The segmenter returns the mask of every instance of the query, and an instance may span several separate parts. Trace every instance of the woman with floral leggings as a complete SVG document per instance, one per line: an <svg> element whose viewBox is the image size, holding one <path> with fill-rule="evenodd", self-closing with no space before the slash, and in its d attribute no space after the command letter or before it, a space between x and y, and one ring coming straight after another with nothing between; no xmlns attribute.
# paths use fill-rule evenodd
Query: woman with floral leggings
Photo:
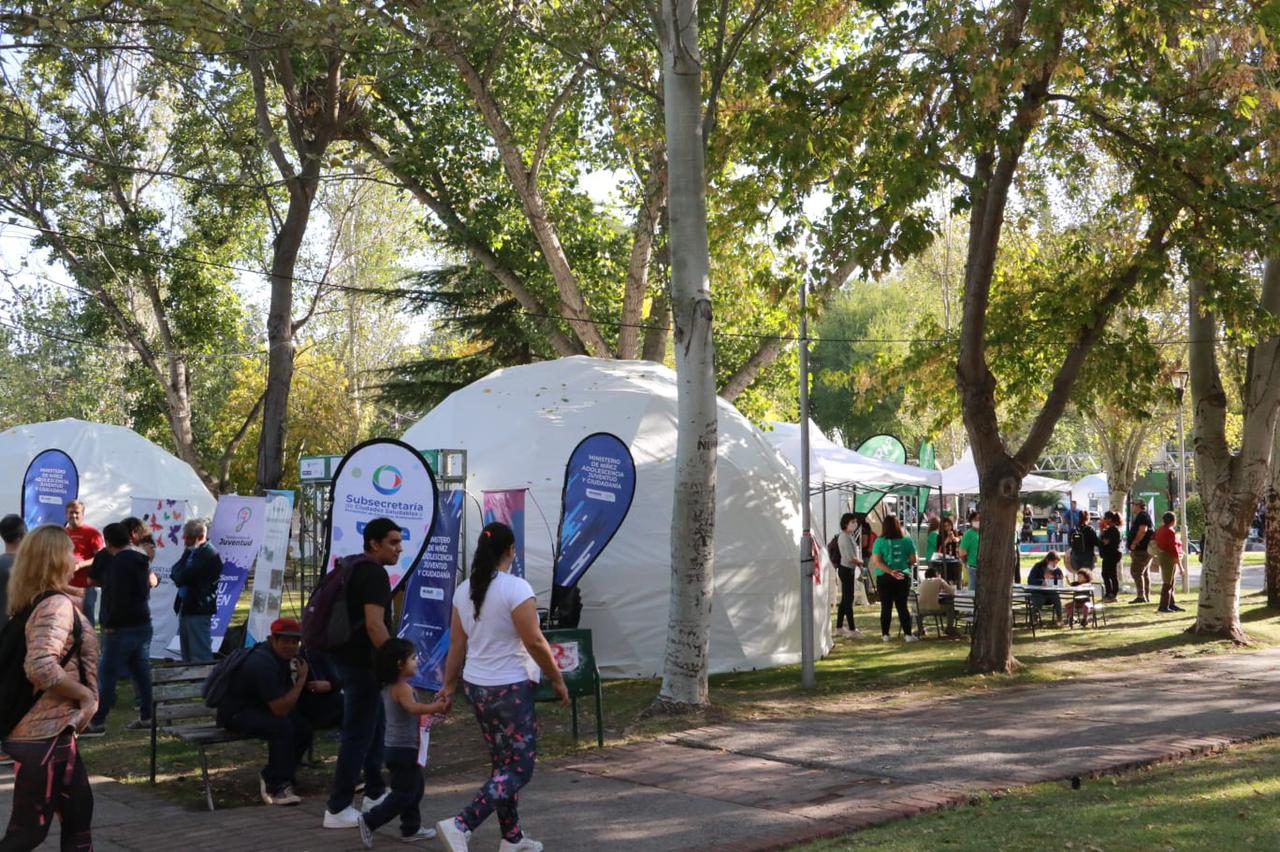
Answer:
<svg viewBox="0 0 1280 852"><path fill-rule="evenodd" d="M563 705L569 704L567 688L549 646L539 629L534 595L529 583L508 573L516 553L513 530L500 522L489 523L480 534L470 578L454 593L450 647L440 699L453 695L465 663L464 693L471 704L491 754L491 775L469 804L455 818L438 821L436 830L450 852L467 852L471 835L491 813L497 812L501 833L500 852L540 852L544 845L523 834L518 815L518 792L532 777L536 757L537 723L534 705L537 670L541 668Z"/></svg>

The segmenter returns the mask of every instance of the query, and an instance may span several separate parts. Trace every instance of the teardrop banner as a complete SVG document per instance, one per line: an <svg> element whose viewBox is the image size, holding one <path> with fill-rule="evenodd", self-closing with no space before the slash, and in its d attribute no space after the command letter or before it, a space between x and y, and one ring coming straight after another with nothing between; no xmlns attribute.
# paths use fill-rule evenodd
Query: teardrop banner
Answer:
<svg viewBox="0 0 1280 852"><path fill-rule="evenodd" d="M60 449L48 449L41 452L31 461L24 475L21 505L21 514L29 530L45 524L66 525L66 504L78 497L79 480L77 467L69 455Z"/></svg>
<svg viewBox="0 0 1280 852"><path fill-rule="evenodd" d="M438 502L438 488L434 474L425 458L411 446L395 439L378 438L362 443L347 453L339 463L332 482L325 551L324 572L331 570L338 558L363 552L363 534L366 523L380 517L390 518L401 526L404 549L398 564L385 566L394 591L420 562L427 548L435 521Z"/></svg>
<svg viewBox="0 0 1280 852"><path fill-rule="evenodd" d="M867 439L856 450L859 454L875 459L897 463L906 463L906 450L900 439L890 434L879 434ZM863 514L871 512L889 492L882 490L871 490L857 494L854 511Z"/></svg>
<svg viewBox="0 0 1280 852"><path fill-rule="evenodd" d="M602 432L589 435L576 446L567 463L553 577L553 610L568 590L573 588L609 543L627 516L635 494L636 474L634 461L626 444L615 435Z"/></svg>

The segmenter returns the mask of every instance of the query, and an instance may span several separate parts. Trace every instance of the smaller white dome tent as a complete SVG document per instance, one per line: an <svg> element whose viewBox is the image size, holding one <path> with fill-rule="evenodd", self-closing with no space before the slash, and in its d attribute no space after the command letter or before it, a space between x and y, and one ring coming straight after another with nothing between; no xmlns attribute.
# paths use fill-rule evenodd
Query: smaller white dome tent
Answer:
<svg viewBox="0 0 1280 852"><path fill-rule="evenodd" d="M668 621L671 517L675 471L677 388L675 373L654 363L601 360L581 356L499 370L453 394L405 433L403 440L419 449L466 449L469 492L479 500L481 491L527 487L532 498L526 513L526 572L542 606L548 603L551 579L552 542L537 513L540 506L553 529L559 512L565 465L576 443L593 432L613 432L629 446L637 467L635 500L618 533L580 583L584 607L581 625L592 630L594 650L602 672L611 677L653 676L661 672ZM798 484L792 470L747 419L727 402L720 399L715 532L715 595L712 611L710 670L716 673L799 662L800 655L799 526ZM833 576L826 569L815 591L815 646L819 656L831 648L830 596ZM476 528L469 515L466 547L471 551Z"/></svg>
<svg viewBox="0 0 1280 852"><path fill-rule="evenodd" d="M1070 499L1075 500L1080 508L1090 511L1091 515L1097 515L1109 509L1117 511L1123 511L1124 507L1110 507L1110 493L1107 476L1103 473L1097 473L1088 475L1072 483Z"/></svg>
<svg viewBox="0 0 1280 852"><path fill-rule="evenodd" d="M79 497L86 505L85 522L98 528L131 515L133 497L187 500L195 517L212 517L216 501L190 465L128 428L71 419L14 426L0 433L0 514L20 513L24 475L31 461L41 452L48 449L61 449L73 459L79 473Z"/></svg>

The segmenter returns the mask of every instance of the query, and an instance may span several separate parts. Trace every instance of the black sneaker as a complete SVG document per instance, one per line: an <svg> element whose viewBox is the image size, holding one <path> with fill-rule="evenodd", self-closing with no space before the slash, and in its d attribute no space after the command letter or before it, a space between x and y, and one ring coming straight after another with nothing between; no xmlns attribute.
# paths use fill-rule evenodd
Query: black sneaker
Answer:
<svg viewBox="0 0 1280 852"><path fill-rule="evenodd" d="M1158 613L1169 613L1173 611L1169 608L1165 607L1159 607L1157 610Z"/></svg>
<svg viewBox="0 0 1280 852"><path fill-rule="evenodd" d="M1184 612L1185 609L1175 604L1171 604L1169 607L1169 610L1175 612Z"/></svg>
<svg viewBox="0 0 1280 852"><path fill-rule="evenodd" d="M135 719L125 725L126 730L134 731L141 730L150 730L152 723L150 719Z"/></svg>
<svg viewBox="0 0 1280 852"><path fill-rule="evenodd" d="M101 737L106 735L106 728L105 724L97 724L92 723L79 735L82 737Z"/></svg>

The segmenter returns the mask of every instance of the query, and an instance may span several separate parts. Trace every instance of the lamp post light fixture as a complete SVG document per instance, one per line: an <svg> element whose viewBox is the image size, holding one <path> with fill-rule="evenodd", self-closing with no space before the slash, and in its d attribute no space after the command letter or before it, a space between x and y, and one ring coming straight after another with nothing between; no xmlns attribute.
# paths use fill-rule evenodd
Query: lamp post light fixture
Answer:
<svg viewBox="0 0 1280 852"><path fill-rule="evenodd" d="M1184 595L1189 593L1189 534L1187 516L1187 490L1186 486L1187 470L1183 412L1184 406L1184 395L1189 379L1189 373L1185 370L1177 370L1172 377L1177 399L1177 421L1179 445L1179 511L1183 551L1181 569L1182 580L1181 591Z"/></svg>

